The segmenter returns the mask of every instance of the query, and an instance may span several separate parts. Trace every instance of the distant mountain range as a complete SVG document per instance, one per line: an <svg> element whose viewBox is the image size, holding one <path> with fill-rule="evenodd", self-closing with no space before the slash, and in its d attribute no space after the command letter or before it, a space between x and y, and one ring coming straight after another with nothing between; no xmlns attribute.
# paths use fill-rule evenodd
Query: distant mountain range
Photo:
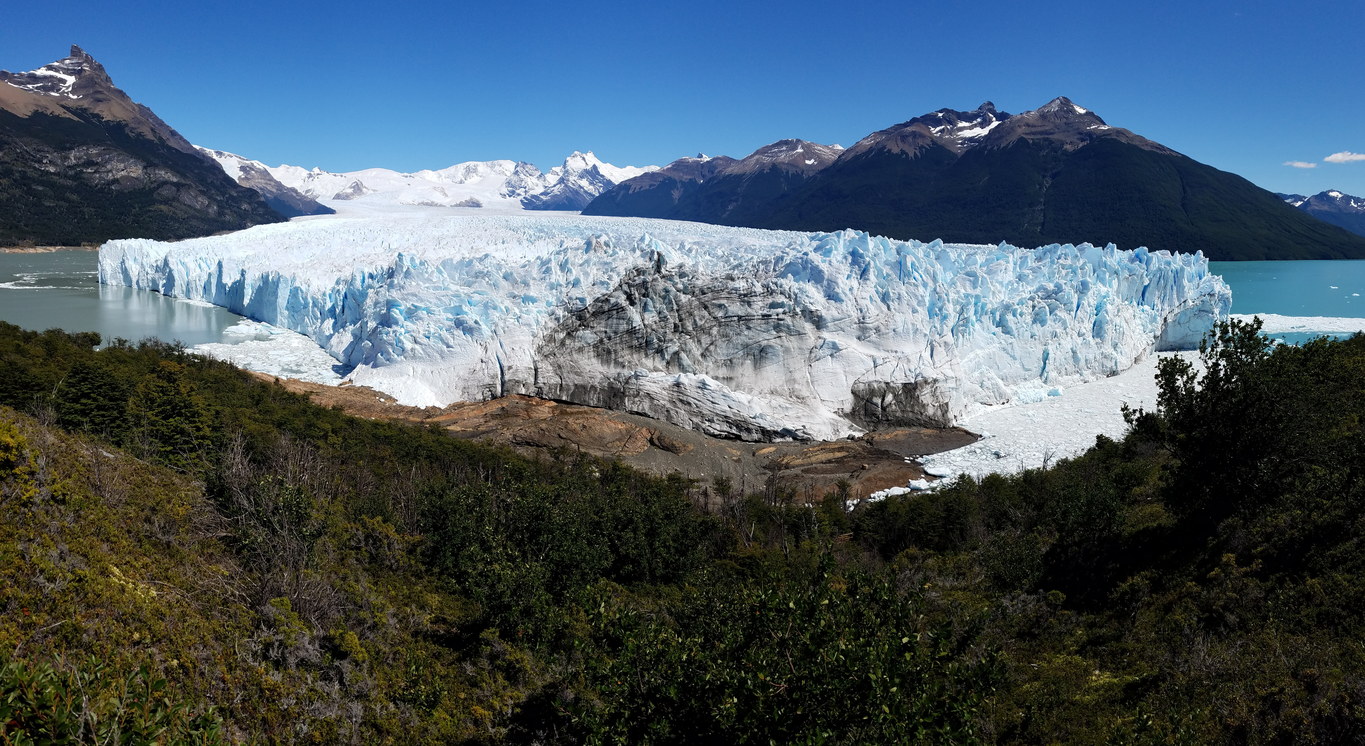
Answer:
<svg viewBox="0 0 1365 746"><path fill-rule="evenodd" d="M1014 115L998 111L989 101L972 111L939 110L871 134L845 150L794 140L779 141L737 161L726 158L683 158L654 173L622 183L587 205L584 214L675 218L731 225L799 230L859 229L892 237L974 243L1008 242L1019 245L1084 242L1204 253L1214 259L1365 258L1365 239L1305 214L1240 177L1200 163L1125 129L1110 126L1097 115L1061 96L1038 109Z"/></svg>
<svg viewBox="0 0 1365 746"><path fill-rule="evenodd" d="M1365 199L1345 194L1337 190L1327 190L1310 197L1294 194L1276 194L1283 200L1293 206L1321 220L1343 228L1355 234L1365 236Z"/></svg>
<svg viewBox="0 0 1365 746"><path fill-rule="evenodd" d="M1191 252L1199 249L1214 259L1365 258L1365 201L1333 191L1285 200L1235 175L1214 169L1104 120L1063 97L1035 110L1011 116L988 102L971 111L941 109L869 135L847 149L796 139L779 140L741 159L700 155L657 167L617 167L577 151L546 173L529 163L505 160L460 163L448 168L405 173L379 168L339 173L288 165L272 166L226 151L197 147L114 85L102 66L77 46L68 57L27 73L0 72L0 243L76 244L125 237L176 239L346 209L378 212L421 207L577 211L589 214L672 218L731 225L811 231L853 228L898 238L1025 245L1090 242Z"/></svg>
<svg viewBox="0 0 1365 746"><path fill-rule="evenodd" d="M26 73L0 72L0 243L76 244L126 236L170 239L209 234L283 219L256 191L238 185L166 123L115 86L102 66L79 47L72 47L69 57Z"/></svg>
<svg viewBox="0 0 1365 746"><path fill-rule="evenodd" d="M543 173L531 163L508 160L464 162L442 169L405 173L379 168L339 173L288 165L268 167L257 161L242 161L254 169L263 169L276 181L308 198L331 203L345 202L353 206L382 210L396 206L440 207L482 207L486 208L579 211L598 195L623 181L654 171L657 167L619 167L603 162L592 153L573 152L561 165Z"/></svg>
<svg viewBox="0 0 1365 746"><path fill-rule="evenodd" d="M405 174L383 168L336 174L286 165L275 167L222 150L196 146L113 84L105 69L87 53L74 45L68 57L27 73L0 72L0 244L76 244L125 237L173 239L210 234L293 217L335 212L326 202L384 211L398 206L471 207L576 211L617 183L650 172L658 167L617 167L599 160L592 152L571 154L562 164L543 173L533 164L507 160L460 163L445 169Z"/></svg>

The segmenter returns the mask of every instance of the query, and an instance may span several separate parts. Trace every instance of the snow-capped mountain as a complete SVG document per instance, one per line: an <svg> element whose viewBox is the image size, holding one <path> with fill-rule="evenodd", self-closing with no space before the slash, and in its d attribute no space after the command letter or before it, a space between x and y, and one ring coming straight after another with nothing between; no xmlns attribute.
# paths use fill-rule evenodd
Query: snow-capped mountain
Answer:
<svg viewBox="0 0 1365 746"><path fill-rule="evenodd" d="M256 192L238 185L171 127L116 86L103 66L79 47L73 46L68 57L27 72L0 71L0 172L0 242L25 241L70 245L131 236L174 238L213 233L281 219Z"/></svg>
<svg viewBox="0 0 1365 746"><path fill-rule="evenodd" d="M986 101L973 111L961 111L945 108L923 115L866 136L845 151L850 159L870 151L879 151L916 156L928 145L937 144L954 153L959 153L981 143L985 136L1011 115L996 110L992 102Z"/></svg>
<svg viewBox="0 0 1365 746"><path fill-rule="evenodd" d="M268 168L269 173L282 184L322 203L344 208L355 206L381 211L386 207L407 206L493 208L503 210L579 210L600 193L619 182L658 169L654 167L618 167L601 161L591 152L575 152L546 174L530 163L506 160L464 162L442 169L404 173L382 168L374 168L351 172L335 173L289 165Z"/></svg>
<svg viewBox="0 0 1365 746"><path fill-rule="evenodd" d="M1365 236L1365 198L1356 197L1333 189L1324 191L1310 197L1293 194L1277 194L1287 203L1323 221L1343 228L1356 234Z"/></svg>
<svg viewBox="0 0 1365 746"><path fill-rule="evenodd" d="M982 406L1041 396L1052 387L1114 374L1155 349L1191 347L1230 309L1230 290L1199 255L1052 245L1035 249L895 241L852 231L806 234L643 219L510 215L433 216L429 213L379 219L340 218L292 223L183 242L117 241L100 248L100 281L212 302L252 318L307 334L348 369L350 377L413 405L436 405L519 393L640 413L719 436L749 439L834 438L877 424L951 424Z"/></svg>
<svg viewBox="0 0 1365 746"><path fill-rule="evenodd" d="M268 205L285 217L332 214L336 211L293 189L282 184L272 176L265 164L229 152L196 146L199 152L217 162L229 176L242 186L250 188L261 194Z"/></svg>
<svg viewBox="0 0 1365 746"><path fill-rule="evenodd" d="M116 87L104 67L80 47L72 45L69 56L31 71L15 73L0 70L0 80L10 89L36 94L35 98L26 101L11 94L4 102L9 110L20 108L72 119L71 109L87 111L109 121L117 121L131 131L149 139L158 140L182 152L195 153L194 147L148 108L131 100L126 93Z"/></svg>
<svg viewBox="0 0 1365 746"><path fill-rule="evenodd" d="M592 152L582 153L575 151L559 166L553 168L545 174L545 187L538 193L526 195L521 201L527 209L580 211L597 196L621 182L658 169L656 166L644 167L617 167L600 161Z"/></svg>

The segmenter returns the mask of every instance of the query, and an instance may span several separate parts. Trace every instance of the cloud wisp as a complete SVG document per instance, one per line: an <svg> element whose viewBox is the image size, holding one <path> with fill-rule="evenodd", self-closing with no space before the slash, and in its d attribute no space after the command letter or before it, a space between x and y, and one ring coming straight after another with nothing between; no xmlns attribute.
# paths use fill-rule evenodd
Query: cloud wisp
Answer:
<svg viewBox="0 0 1365 746"><path fill-rule="evenodd" d="M1301 169L1309 169L1316 168L1317 164L1313 162L1297 161L1287 161L1283 163L1283 165Z"/></svg>
<svg viewBox="0 0 1365 746"><path fill-rule="evenodd" d="M1328 156L1322 160L1329 163L1344 163L1356 161L1365 161L1365 154L1346 151L1342 151Z"/></svg>

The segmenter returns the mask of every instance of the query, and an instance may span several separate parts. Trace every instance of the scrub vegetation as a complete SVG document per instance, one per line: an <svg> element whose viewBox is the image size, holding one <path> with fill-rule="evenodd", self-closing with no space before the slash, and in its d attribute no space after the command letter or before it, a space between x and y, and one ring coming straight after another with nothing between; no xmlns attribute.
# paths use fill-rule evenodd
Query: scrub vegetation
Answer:
<svg viewBox="0 0 1365 746"><path fill-rule="evenodd" d="M1365 540L1365 337L1272 348L1256 327L1232 323L1208 341L1202 374L1175 358L1162 363L1158 411L1129 413L1130 434L1053 467L845 509L839 498L808 506L778 483L752 495L570 454L541 462L418 427L356 419L172 346L118 342L98 352L95 334L33 333L0 323L0 743L680 743L1094 743L1343 743L1364 738Z"/></svg>

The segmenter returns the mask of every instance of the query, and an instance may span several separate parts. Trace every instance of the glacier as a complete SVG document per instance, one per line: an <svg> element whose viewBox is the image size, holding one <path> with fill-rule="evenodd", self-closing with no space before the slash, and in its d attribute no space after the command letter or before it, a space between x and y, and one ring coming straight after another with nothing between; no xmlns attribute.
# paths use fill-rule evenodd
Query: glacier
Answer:
<svg viewBox="0 0 1365 746"><path fill-rule="evenodd" d="M1190 348L1231 309L1231 292L1202 256L1065 244L1028 249L894 240L849 230L831 233L769 231L650 219L544 215L403 216L368 218L337 217L255 227L237 233L168 243L137 239L111 241L99 249L99 280L217 304L256 320L302 333L316 342L349 378L416 407L521 394L640 413L716 436L750 440L833 439L882 425L950 425L993 405L1037 400L1058 387L1118 374L1154 351Z"/></svg>

